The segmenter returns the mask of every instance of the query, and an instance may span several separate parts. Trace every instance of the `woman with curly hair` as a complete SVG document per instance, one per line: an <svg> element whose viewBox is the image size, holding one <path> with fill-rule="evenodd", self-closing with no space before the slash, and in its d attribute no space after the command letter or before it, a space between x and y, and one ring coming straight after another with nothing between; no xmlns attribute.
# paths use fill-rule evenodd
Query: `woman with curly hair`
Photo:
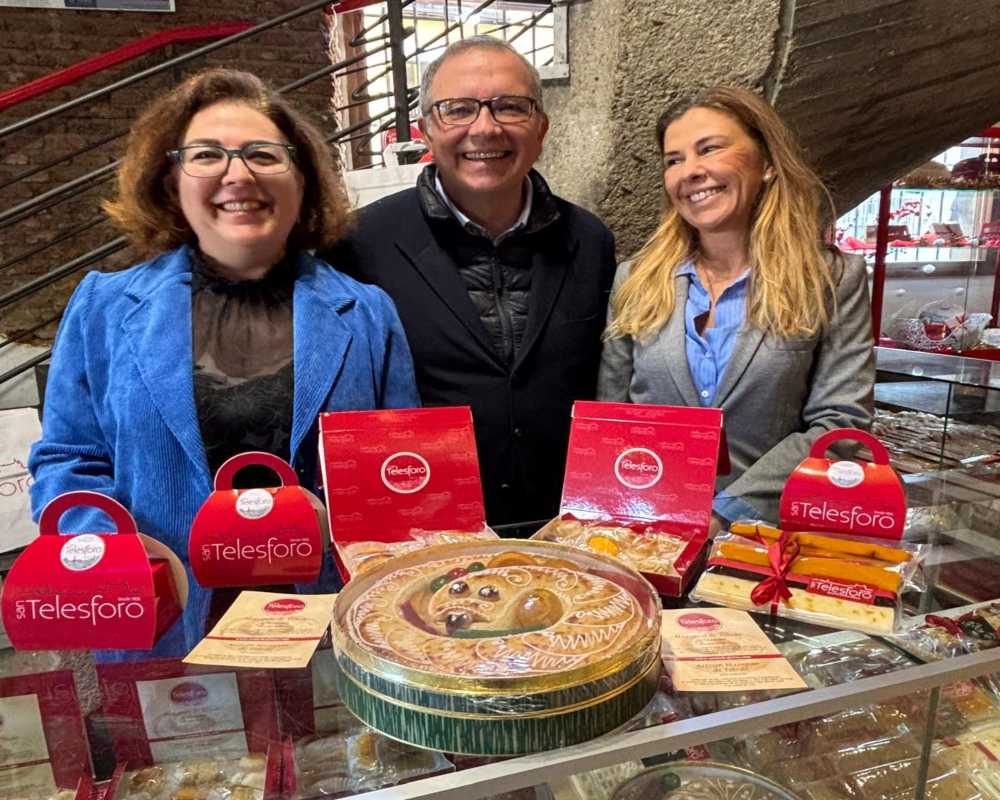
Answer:
<svg viewBox="0 0 1000 800"><path fill-rule="evenodd" d="M349 208L338 165L319 131L284 99L247 72L215 69L196 74L150 105L134 124L118 176L118 194L104 207L146 261L121 272L88 274L77 288L65 312L54 349L45 397L43 435L30 454L34 516L56 495L71 490L90 490L114 496L134 514L140 530L162 541L187 563L187 536L193 517L212 489L213 473L233 454L250 450L267 451L291 462L305 487L316 487L317 415L322 411L415 406L418 400L410 354L394 305L380 289L356 283L309 253L336 241L348 226ZM156 654L183 654L202 637L212 595L193 582L185 617L158 643ZM110 530L99 511L79 508L63 516L62 531ZM325 562L317 590L332 589L333 566Z"/></svg>
<svg viewBox="0 0 1000 800"><path fill-rule="evenodd" d="M665 209L660 225L632 262L620 266L615 280L599 380L599 397L609 400L722 408L733 470L719 479L713 508L716 527L740 516L776 520L779 496L787 477L822 433L837 427L870 427L874 376L867 277L863 259L846 256L823 244L821 216L828 193L803 157L792 134L767 102L749 90L723 87L706 90L689 103L660 117L657 134L664 169Z"/></svg>

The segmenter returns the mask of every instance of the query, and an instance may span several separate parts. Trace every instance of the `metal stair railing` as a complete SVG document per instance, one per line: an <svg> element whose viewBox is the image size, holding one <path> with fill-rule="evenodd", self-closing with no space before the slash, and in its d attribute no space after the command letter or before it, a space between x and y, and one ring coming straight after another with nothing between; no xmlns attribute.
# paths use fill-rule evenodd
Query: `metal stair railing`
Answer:
<svg viewBox="0 0 1000 800"><path fill-rule="evenodd" d="M361 142L360 153L378 156L369 146L366 152L362 144L395 127L399 142L410 139L410 117L417 105L418 88L407 86L406 62L443 45L456 30L461 36L467 20L492 6L520 5L500 0L485 0L462 9L462 0L452 0L460 12L453 22L448 16L449 2L444 3L446 25L440 33L404 52L404 42L415 33L416 24L407 28L403 10L411 6L414 22L417 18L416 0L386 0L386 11L347 42L352 49L364 48L359 54L319 68L277 89L288 94L332 74L336 78L367 72L365 79L352 89L347 103L336 108L338 112L391 99L388 108L330 133L325 140L333 146ZM314 0L284 14L172 58L39 113L0 128L0 142L66 112L112 96L114 92L177 69L315 11L331 6L330 0ZM9 229L25 220L105 184L113 177L120 161L116 160L53 187L31 198L0 211L0 230ZM0 311L15 306L43 289L125 249L129 242L119 235L0 295ZM42 254L50 248L87 233L108 220L101 212L81 222L77 219L43 243L0 261L0 274ZM510 42L529 32L550 14L563 16L552 28L565 30L565 1L525 3L538 9L525 20L494 25L492 33L501 34L515 27L520 29L506 37ZM123 137L126 131L118 131L42 165L34 166L0 184L1 191L53 167L99 151ZM0 386L45 361L50 354L50 349L0 374ZM29 336L60 318L62 310L52 318L3 338L0 330L0 349ZM376 4L376 0L348 0L335 4L351 10ZM371 93L371 88L391 75L390 91ZM368 59L383 54L386 60L374 65ZM556 45L553 52L565 54L565 42ZM387 33L372 36L376 29L388 27ZM559 76L561 65L554 65Z"/></svg>

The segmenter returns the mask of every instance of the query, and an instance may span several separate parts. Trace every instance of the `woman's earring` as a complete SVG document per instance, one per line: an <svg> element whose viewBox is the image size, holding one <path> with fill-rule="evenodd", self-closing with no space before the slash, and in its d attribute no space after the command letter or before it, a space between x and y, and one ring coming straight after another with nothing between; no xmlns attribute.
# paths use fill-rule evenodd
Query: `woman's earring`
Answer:
<svg viewBox="0 0 1000 800"><path fill-rule="evenodd" d="M763 173L763 178L764 182L770 182L774 177L774 172L769 168Z"/></svg>

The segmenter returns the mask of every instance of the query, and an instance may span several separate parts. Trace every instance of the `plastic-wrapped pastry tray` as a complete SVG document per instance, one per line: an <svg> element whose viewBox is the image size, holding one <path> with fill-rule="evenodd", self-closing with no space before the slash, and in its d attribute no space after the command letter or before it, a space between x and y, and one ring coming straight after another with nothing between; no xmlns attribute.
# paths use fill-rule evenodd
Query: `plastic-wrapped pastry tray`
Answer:
<svg viewBox="0 0 1000 800"><path fill-rule="evenodd" d="M619 727L640 712L654 694L660 673L659 598L650 584L637 573L611 557L545 542L498 540L443 545L400 556L354 578L337 597L332 625L338 692L349 709L371 727L401 741L446 752L488 756L530 753L585 741Z"/></svg>

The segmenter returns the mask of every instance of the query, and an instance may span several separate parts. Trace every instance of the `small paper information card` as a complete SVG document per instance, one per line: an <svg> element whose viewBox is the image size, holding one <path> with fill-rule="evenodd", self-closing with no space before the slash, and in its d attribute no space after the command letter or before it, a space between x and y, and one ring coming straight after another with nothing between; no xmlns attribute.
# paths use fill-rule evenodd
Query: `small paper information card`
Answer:
<svg viewBox="0 0 1000 800"><path fill-rule="evenodd" d="M664 661L676 691L704 692L797 689L806 688L806 684L746 611L718 608L683 610L666 610L662 612L662 650Z"/></svg>
<svg viewBox="0 0 1000 800"><path fill-rule="evenodd" d="M243 591L211 631L182 661L190 664L261 668L301 668L307 665L330 623L335 594L321 595L306 595Z"/></svg>

